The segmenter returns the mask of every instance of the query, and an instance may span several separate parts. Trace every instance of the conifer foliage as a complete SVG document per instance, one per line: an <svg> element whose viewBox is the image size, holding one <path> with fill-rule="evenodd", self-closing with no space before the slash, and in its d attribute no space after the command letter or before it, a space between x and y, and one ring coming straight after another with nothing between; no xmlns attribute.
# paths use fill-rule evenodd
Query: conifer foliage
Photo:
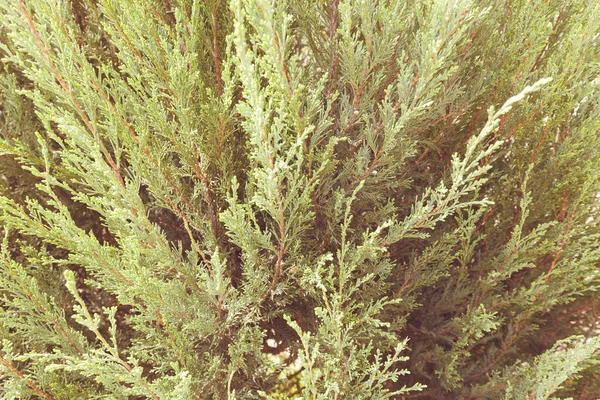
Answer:
<svg viewBox="0 0 600 400"><path fill-rule="evenodd" d="M0 397L7 399L531 399L600 397L600 267L600 1L577 0L0 0Z"/></svg>

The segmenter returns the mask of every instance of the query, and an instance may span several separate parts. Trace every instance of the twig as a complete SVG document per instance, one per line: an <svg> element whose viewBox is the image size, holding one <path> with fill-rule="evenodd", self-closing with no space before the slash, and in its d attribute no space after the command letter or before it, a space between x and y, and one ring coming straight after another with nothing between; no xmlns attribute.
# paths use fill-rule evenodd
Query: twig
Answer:
<svg viewBox="0 0 600 400"><path fill-rule="evenodd" d="M32 389L42 397L49 400L56 400L55 397L40 388L34 383L30 380L25 377L20 371L4 358L0 356L0 363L6 367L11 370L11 372L21 379Z"/></svg>

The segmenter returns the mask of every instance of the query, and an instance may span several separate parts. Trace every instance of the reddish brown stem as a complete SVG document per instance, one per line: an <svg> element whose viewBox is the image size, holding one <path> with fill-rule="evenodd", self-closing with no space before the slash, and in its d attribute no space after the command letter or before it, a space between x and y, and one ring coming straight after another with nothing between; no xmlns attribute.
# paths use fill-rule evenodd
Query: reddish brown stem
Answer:
<svg viewBox="0 0 600 400"><path fill-rule="evenodd" d="M515 132L521 128L528 122L537 114L540 109L541 106L539 106L529 115L528 115L526 119L520 123L514 128L505 136L505 140L511 138L514 134Z"/></svg>
<svg viewBox="0 0 600 400"><path fill-rule="evenodd" d="M56 328L64 337L67 341L76 351L76 352L81 353L81 351L79 348L67 333L57 320L51 317L51 322ZM33 294L29 292L26 287L19 283L19 285L23 291L35 304L44 314L49 314L48 310L43 306Z"/></svg>
<svg viewBox="0 0 600 400"><path fill-rule="evenodd" d="M475 236L478 232L485 224L486 222L492 214L495 209L494 207L491 207L484 215L480 222L479 222L474 230L471 235L471 236Z"/></svg>
<svg viewBox="0 0 600 400"><path fill-rule="evenodd" d="M453 36L457 33L463 22L466 16L469 12L471 10L466 10L461 14L461 18L457 21L456 27L449 33L441 44L438 49L438 53L446 44L450 39Z"/></svg>
<svg viewBox="0 0 600 400"><path fill-rule="evenodd" d="M51 400L56 400L55 397L40 388L34 383L30 380L25 377L20 371L4 358L0 356L0 363L10 370L11 372L22 380L32 389L40 396L46 399Z"/></svg>
<svg viewBox="0 0 600 400"><path fill-rule="evenodd" d="M176 342L174 337L173 336L169 331L161 313L159 309L154 310L156 311L157 320L162 328L163 328L167 336L173 345L173 349L174 349L177 355L179 360L180 366L184 367L184 363L181 361L182 359L179 347Z"/></svg>
<svg viewBox="0 0 600 400"><path fill-rule="evenodd" d="M501 390L506 389L506 385L496 385L485 389L484 391L478 392L465 399L467 400L473 400L483 395L491 392L495 390Z"/></svg>
<svg viewBox="0 0 600 400"><path fill-rule="evenodd" d="M553 25L552 30L546 41L545 45L542 50L538 55L531 69L530 68L530 73L534 72L536 70L541 59L546 52L550 44L550 40L555 31L558 24L561 19L564 8L567 2L566 0L562 4L555 22Z"/></svg>
<svg viewBox="0 0 600 400"><path fill-rule="evenodd" d="M211 225L211 229L216 239L219 240L220 233L220 229L216 207L216 201L208 179L201 167L200 162L197 156L194 156L195 163L194 167L194 171L197 177L199 178L203 185L205 193L207 197L206 201L208 205L209 211L209 218Z"/></svg>
<svg viewBox="0 0 600 400"><path fill-rule="evenodd" d="M376 166L376 165L383 153L383 148L380 148L373 159L367 170L361 175L350 185L346 188L348 190L355 187L362 181L370 174L371 174Z"/></svg>
<svg viewBox="0 0 600 400"><path fill-rule="evenodd" d="M555 253L551 264L545 276L544 280L545 284L549 279L551 273L556 266L559 257L566 243L567 239L567 234L575 215L575 208L571 213L568 221L563 231L563 236L559 247ZM535 300L536 300L540 297L542 292L541 291L536 295Z"/></svg>
<svg viewBox="0 0 600 400"><path fill-rule="evenodd" d="M27 21L27 23L39 49L50 67L58 83L69 96L78 114L91 134L95 137L95 130L86 114L74 95L71 88L59 72L54 63L36 28L31 16L25 7L22 0L18 0L18 5L19 9ZM118 182L123 188L125 185L118 164L114 162L110 153L106 150L101 142L99 144L102 149L108 163L114 172Z"/></svg>
<svg viewBox="0 0 600 400"><path fill-rule="evenodd" d="M514 331L510 338L504 345L496 357L489 364L474 375L469 378L465 380L465 383L469 383L481 376L493 368L504 356L508 350L516 341L520 332L526 320L522 320L517 326Z"/></svg>
<svg viewBox="0 0 600 400"><path fill-rule="evenodd" d="M534 152L530 160L530 163L533 163L536 158L537 160L537 156L542 144L543 144L547 135L548 127L547 123L544 127L542 134L537 144Z"/></svg>
<svg viewBox="0 0 600 400"><path fill-rule="evenodd" d="M339 22L338 12L339 0L331 0L331 11L329 25L329 38L328 42L333 44L337 43L334 40L335 35ZM339 62L339 58L337 50L334 50L332 56L332 61L328 71L329 77L329 83L327 93L331 93L333 90L333 86L336 80L335 76L337 72Z"/></svg>
<svg viewBox="0 0 600 400"><path fill-rule="evenodd" d="M215 7L215 11L213 15L213 46L214 60L216 80L217 92L220 97L223 93L223 88L222 75L220 63L219 46L218 38L219 32L219 27L218 14L221 1L222 0L218 0Z"/></svg>

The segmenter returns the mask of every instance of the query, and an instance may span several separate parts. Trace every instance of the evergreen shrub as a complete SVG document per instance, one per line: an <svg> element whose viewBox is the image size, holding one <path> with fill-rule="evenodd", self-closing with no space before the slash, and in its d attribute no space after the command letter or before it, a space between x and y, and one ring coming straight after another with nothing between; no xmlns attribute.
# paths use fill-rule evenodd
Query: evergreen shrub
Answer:
<svg viewBox="0 0 600 400"><path fill-rule="evenodd" d="M600 1L587 0L0 0L0 396L4 399L493 399L600 398L600 304L597 293L600 281Z"/></svg>

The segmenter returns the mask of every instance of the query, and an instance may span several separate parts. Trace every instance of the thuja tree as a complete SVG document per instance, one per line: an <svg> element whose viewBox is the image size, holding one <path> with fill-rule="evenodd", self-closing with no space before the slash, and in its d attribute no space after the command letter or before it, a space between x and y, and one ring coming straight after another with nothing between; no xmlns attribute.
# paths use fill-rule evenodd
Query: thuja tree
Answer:
<svg viewBox="0 0 600 400"><path fill-rule="evenodd" d="M1 0L0 165L0 394L5 399L253 399L258 398L347 399L540 399L575 396L586 400L600 397L599 273L600 253L600 2L581 0L330 0L208 0Z"/></svg>

